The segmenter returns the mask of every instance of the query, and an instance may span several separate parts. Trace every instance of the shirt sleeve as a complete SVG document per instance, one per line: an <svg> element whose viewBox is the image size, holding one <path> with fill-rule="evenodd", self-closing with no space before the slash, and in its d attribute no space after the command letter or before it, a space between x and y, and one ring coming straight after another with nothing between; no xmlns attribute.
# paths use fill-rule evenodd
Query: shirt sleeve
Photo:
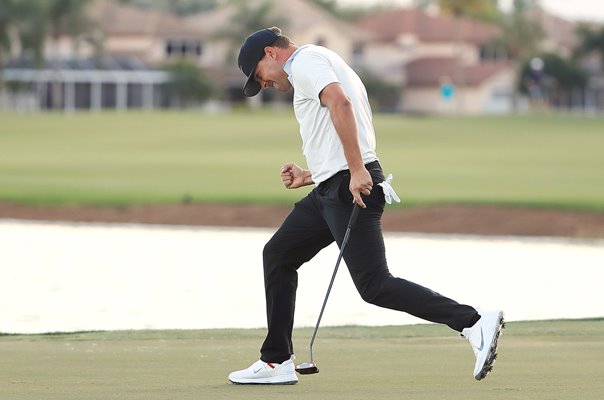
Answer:
<svg viewBox="0 0 604 400"><path fill-rule="evenodd" d="M334 70L327 58L317 53L308 51L301 54L297 57L292 67L296 82L296 89L301 91L308 97L320 102L319 95L324 88L331 83L339 82Z"/></svg>

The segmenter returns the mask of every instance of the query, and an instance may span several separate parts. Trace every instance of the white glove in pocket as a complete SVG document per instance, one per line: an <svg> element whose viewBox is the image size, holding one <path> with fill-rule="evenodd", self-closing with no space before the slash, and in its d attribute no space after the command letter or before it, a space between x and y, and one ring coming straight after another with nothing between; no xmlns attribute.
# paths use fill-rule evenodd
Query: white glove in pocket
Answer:
<svg viewBox="0 0 604 400"><path fill-rule="evenodd" d="M384 194L386 203L391 204L393 200L400 204L401 200L394 190L392 186L391 185L393 179L393 175L389 174L386 179L386 180L380 183L377 184L382 187Z"/></svg>

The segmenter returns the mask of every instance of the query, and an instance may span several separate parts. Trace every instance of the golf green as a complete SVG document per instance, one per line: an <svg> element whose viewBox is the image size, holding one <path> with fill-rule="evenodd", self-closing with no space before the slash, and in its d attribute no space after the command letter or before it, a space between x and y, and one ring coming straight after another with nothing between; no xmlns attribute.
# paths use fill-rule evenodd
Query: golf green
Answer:
<svg viewBox="0 0 604 400"><path fill-rule="evenodd" d="M299 384L292 386L251 386L230 384L225 377L233 370L245 368L256 359L265 330L138 331L35 335L0 336L0 396L4 399L245 399L390 399L506 399L600 399L604 397L604 384L601 378L604 370L604 319L508 323L500 342L499 357L494 370L484 381L476 382L472 376L474 357L468 343L446 327L431 325L377 327L341 327L320 329L314 349L315 360L321 371L318 375L300 376ZM295 330L298 362L307 361L307 347L312 328Z"/></svg>

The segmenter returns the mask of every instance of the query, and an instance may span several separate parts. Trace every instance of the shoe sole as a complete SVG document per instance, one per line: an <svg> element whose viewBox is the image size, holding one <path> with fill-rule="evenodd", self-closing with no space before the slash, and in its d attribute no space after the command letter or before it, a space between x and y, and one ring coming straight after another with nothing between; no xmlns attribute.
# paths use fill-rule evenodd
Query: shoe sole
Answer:
<svg viewBox="0 0 604 400"><path fill-rule="evenodd" d="M245 379L245 378L234 380L229 377L229 381L235 384L244 385L295 385L298 381L296 374L292 373L293 374L288 374L280 375L272 377L256 378Z"/></svg>
<svg viewBox="0 0 604 400"><path fill-rule="evenodd" d="M228 380L232 383L238 385L294 385L298 383L298 380L294 381L276 382L257 382L259 381L237 382L232 380Z"/></svg>
<svg viewBox="0 0 604 400"><path fill-rule="evenodd" d="M498 329L491 344L488 357L483 367L479 373L475 378L477 380L481 380L485 378L492 370L497 357L498 340L500 335L505 328L505 322L503 313L500 314L499 320L499 324Z"/></svg>

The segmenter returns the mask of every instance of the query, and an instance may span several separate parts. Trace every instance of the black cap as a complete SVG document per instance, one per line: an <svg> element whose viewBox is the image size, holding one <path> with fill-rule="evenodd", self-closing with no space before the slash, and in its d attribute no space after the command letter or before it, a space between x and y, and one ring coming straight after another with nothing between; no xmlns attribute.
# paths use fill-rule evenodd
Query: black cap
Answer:
<svg viewBox="0 0 604 400"><path fill-rule="evenodd" d="M254 79L254 73L257 63L261 60L264 55L264 48L273 44L279 35L268 29L264 29L255 32L246 39L241 47L238 58L238 63L239 67L248 78L243 88L243 94L248 97L256 96L261 89L261 84Z"/></svg>

